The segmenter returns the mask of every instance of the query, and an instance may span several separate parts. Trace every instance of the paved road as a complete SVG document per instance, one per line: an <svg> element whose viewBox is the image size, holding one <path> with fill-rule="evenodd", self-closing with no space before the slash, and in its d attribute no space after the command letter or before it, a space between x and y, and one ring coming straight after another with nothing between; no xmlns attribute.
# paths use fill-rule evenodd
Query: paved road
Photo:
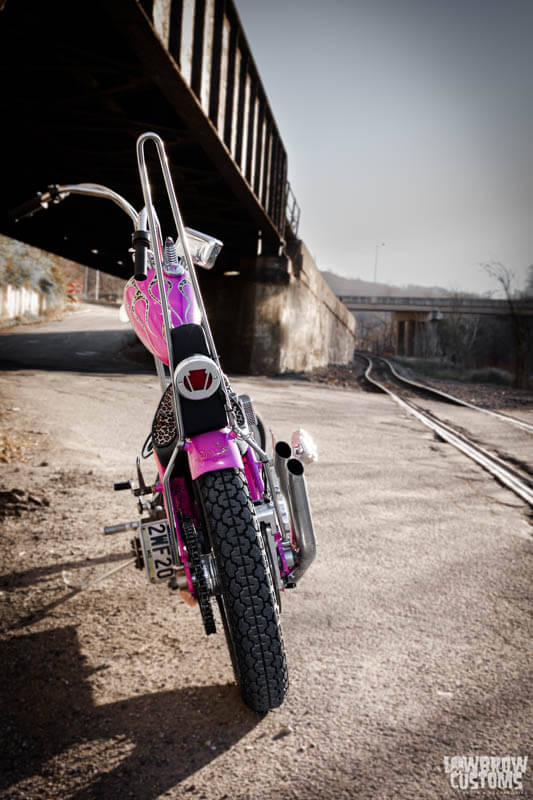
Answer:
<svg viewBox="0 0 533 800"><path fill-rule="evenodd" d="M98 533L101 525L135 517L131 498L109 492L111 482L129 475L158 400L157 380L150 374L90 374L68 359L59 373L60 352L54 348L55 370L16 368L2 375L3 414L0 420L5 436L29 435L19 459L4 465L1 488L39 489L52 505L5 519L1 565L5 631L1 645L10 729L2 748L12 760L3 787L8 798L179 798L232 799L446 798L466 795L452 788L442 760L455 755L532 755L531 635L532 542L530 521L521 502L447 445L437 441L384 396L318 386L293 380L254 378L235 382L254 397L259 410L280 439L302 424L317 440L321 459L307 474L319 543L318 558L299 588L285 598L282 618L292 683L285 706L261 719L240 704L222 636L203 637L197 612L129 570L87 592L71 597L60 578L63 569L80 581L99 573L126 555L128 537L105 539ZM105 313L77 317L84 329L111 325ZM522 796L533 797L533 778L528 767ZM37 352L47 328L31 330ZM500 792L477 790L472 797L504 796ZM64 326L75 335L72 316Z"/></svg>
<svg viewBox="0 0 533 800"><path fill-rule="evenodd" d="M153 371L153 361L149 357L142 358L142 346L137 346L137 340L128 323L124 323L119 320L118 308L95 305L81 305L79 309L67 314L63 320L4 329L0 333L0 369L7 370L20 368L98 373Z"/></svg>

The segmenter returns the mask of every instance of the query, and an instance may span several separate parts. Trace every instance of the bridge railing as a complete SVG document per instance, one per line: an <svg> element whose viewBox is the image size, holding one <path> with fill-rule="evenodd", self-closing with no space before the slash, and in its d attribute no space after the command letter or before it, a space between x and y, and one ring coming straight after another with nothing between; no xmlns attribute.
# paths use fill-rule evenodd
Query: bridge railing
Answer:
<svg viewBox="0 0 533 800"><path fill-rule="evenodd" d="M446 313L494 313L507 314L511 313L508 300L483 298L429 297L375 296L352 296L342 295L338 298L351 310L407 310L439 310ZM513 299L513 308L515 313L528 315L533 314L533 299Z"/></svg>
<svg viewBox="0 0 533 800"><path fill-rule="evenodd" d="M300 216L300 207L296 199L295 195L289 182L287 182L286 191L286 212L287 222L293 234L297 237L299 228Z"/></svg>
<svg viewBox="0 0 533 800"><path fill-rule="evenodd" d="M200 104L256 198L283 239L286 212L287 156L234 4L231 0L141 0L141 4L178 67L184 79Z"/></svg>

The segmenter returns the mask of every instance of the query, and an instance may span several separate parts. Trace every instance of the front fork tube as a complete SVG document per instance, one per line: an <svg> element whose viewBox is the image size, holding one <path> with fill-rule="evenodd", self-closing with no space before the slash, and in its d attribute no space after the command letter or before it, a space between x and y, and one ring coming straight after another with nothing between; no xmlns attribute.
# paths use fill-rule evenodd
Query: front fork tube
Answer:
<svg viewBox="0 0 533 800"><path fill-rule="evenodd" d="M181 477L176 477L171 480L170 487L177 539L180 556L184 569L187 581L188 591L193 595L194 589L188 558L187 552L184 546L183 538L181 534L181 528L178 510L180 510L184 516L194 519L194 515L187 489L185 479Z"/></svg>
<svg viewBox="0 0 533 800"><path fill-rule="evenodd" d="M163 496L165 511L171 530L170 539L174 562L177 566L181 561L187 582L188 591L192 594L194 590L187 554L182 537L178 508L188 515L190 505L184 479L179 477L171 479L170 474L178 451L177 447L166 469L162 466L154 451L154 455L163 485Z"/></svg>
<svg viewBox="0 0 533 800"><path fill-rule="evenodd" d="M269 458L266 452L255 442L251 436L244 435L240 432L234 431L239 437L246 441L252 451L251 457L249 460L254 462L256 471L259 473L254 453L256 452L265 469L265 474L268 486L274 507L278 523L278 528L281 533L283 543L290 544L291 538L291 530L290 523L286 515L283 514L279 501L278 492L278 483L274 466L273 460ZM261 478L260 481L264 491L264 487Z"/></svg>
<svg viewBox="0 0 533 800"><path fill-rule="evenodd" d="M250 491L251 498L254 502L262 499L265 491L263 481L261 477L259 468L253 450L249 449L243 456L244 469L246 478Z"/></svg>

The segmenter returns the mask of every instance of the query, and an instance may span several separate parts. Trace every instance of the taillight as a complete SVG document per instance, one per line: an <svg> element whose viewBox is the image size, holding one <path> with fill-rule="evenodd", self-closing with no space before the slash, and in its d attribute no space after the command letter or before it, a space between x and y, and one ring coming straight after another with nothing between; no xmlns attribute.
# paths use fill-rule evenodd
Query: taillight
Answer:
<svg viewBox="0 0 533 800"><path fill-rule="evenodd" d="M206 399L214 394L220 386L221 380L219 369L213 360L206 356L200 355L189 357L180 362L176 368L175 373L175 384L178 391L182 396L189 399L198 400Z"/></svg>

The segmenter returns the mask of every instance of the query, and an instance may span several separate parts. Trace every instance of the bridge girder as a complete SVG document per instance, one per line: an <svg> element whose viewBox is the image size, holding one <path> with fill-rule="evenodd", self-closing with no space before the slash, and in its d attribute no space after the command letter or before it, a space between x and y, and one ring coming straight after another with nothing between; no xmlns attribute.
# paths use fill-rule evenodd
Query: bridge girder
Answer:
<svg viewBox="0 0 533 800"><path fill-rule="evenodd" d="M9 221L6 212L52 183L98 182L109 185L139 208L141 204L135 157L135 140L142 131L156 130L165 141L187 224L216 236L226 243L218 267L219 271L256 255L259 229L262 233L263 253L276 254L284 240L286 157L272 120L271 129L279 151L280 162L270 176L282 182L276 189L279 196L273 205L274 185L265 196L256 174L249 173L250 164L260 164L263 171L276 166L255 143L254 160L238 164L160 38L144 9L135 0L91 1L50 0L46 3L19 0L7 3L0 15L0 64L3 77L0 104L3 121L3 191L0 203L1 232L42 248L123 277L129 277L131 267L124 255L130 244L131 225L128 219L108 203L74 196L57 207L15 225ZM240 25L230 0L226 4L215 2L218 15L224 6L233 14L233 25ZM250 127L251 109L240 124ZM168 5L176 20L178 2ZM242 32L241 50L247 46ZM246 49L249 66L254 62Z"/></svg>

